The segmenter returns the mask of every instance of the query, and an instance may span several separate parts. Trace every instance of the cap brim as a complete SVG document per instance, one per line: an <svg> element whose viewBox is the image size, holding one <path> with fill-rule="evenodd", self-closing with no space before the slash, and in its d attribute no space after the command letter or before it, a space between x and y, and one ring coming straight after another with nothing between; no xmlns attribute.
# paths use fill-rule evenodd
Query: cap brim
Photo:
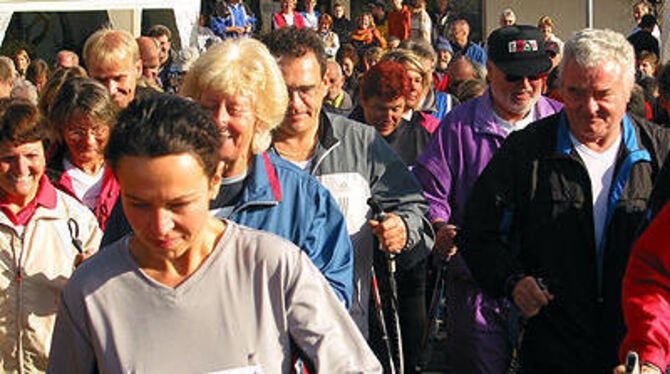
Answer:
<svg viewBox="0 0 670 374"><path fill-rule="evenodd" d="M536 75L548 72L552 65L551 59L547 56L528 59L512 61L497 62L493 61L496 67L507 75L524 76Z"/></svg>

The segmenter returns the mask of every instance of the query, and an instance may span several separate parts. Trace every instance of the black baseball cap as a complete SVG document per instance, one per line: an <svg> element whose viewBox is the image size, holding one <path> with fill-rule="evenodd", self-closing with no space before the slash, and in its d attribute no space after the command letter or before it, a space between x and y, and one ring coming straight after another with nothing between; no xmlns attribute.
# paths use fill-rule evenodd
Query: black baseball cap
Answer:
<svg viewBox="0 0 670 374"><path fill-rule="evenodd" d="M545 50L545 45L542 34L538 28L530 25L513 25L494 30L489 36L487 40L487 58L491 60L495 65L499 69L507 75L522 76L538 75L546 72L551 68L552 63Z"/></svg>

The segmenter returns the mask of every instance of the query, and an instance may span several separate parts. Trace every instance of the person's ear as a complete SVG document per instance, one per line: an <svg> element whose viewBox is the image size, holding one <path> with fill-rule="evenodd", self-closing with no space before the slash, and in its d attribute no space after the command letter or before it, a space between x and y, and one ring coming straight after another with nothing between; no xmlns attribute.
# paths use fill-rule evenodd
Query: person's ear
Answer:
<svg viewBox="0 0 670 374"><path fill-rule="evenodd" d="M136 78L138 79L142 76L142 72L143 68L142 65L142 61L140 58L135 64L136 74Z"/></svg>
<svg viewBox="0 0 670 374"><path fill-rule="evenodd" d="M217 165L216 170L214 174L210 179L209 184L209 200L215 199L219 192L223 173L225 169L225 164L222 160Z"/></svg>

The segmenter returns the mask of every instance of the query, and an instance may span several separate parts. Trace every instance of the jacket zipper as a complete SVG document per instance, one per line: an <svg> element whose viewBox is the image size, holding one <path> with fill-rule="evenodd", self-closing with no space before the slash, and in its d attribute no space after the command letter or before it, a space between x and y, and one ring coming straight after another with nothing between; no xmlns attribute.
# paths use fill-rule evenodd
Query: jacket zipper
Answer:
<svg viewBox="0 0 670 374"><path fill-rule="evenodd" d="M18 372L21 374L24 372L23 341L23 322L22 311L23 301L22 282L23 278L22 263L24 251L23 244L27 227L24 227L23 232L18 236L19 244L19 252L18 257L15 252L16 279L17 283L17 319L16 317L17 325L18 345L17 349L18 367ZM12 247L16 249L14 231L12 231Z"/></svg>

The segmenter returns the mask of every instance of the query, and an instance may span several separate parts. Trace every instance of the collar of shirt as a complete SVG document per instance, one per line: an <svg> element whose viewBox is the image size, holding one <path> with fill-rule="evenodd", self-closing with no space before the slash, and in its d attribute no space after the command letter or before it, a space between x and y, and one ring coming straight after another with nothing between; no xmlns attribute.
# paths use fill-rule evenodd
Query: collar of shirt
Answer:
<svg viewBox="0 0 670 374"><path fill-rule="evenodd" d="M0 195L0 209L10 220L14 224L18 226L25 226L30 220L39 206L49 209L54 209L57 204L57 194L55 189L45 174L40 178L38 190L35 198L19 211L15 213L10 209L5 193Z"/></svg>
<svg viewBox="0 0 670 374"><path fill-rule="evenodd" d="M334 107L335 108L340 108L340 107L342 104L344 97L344 92L341 92L336 98L332 100L327 99L326 98L325 103L330 105Z"/></svg>

